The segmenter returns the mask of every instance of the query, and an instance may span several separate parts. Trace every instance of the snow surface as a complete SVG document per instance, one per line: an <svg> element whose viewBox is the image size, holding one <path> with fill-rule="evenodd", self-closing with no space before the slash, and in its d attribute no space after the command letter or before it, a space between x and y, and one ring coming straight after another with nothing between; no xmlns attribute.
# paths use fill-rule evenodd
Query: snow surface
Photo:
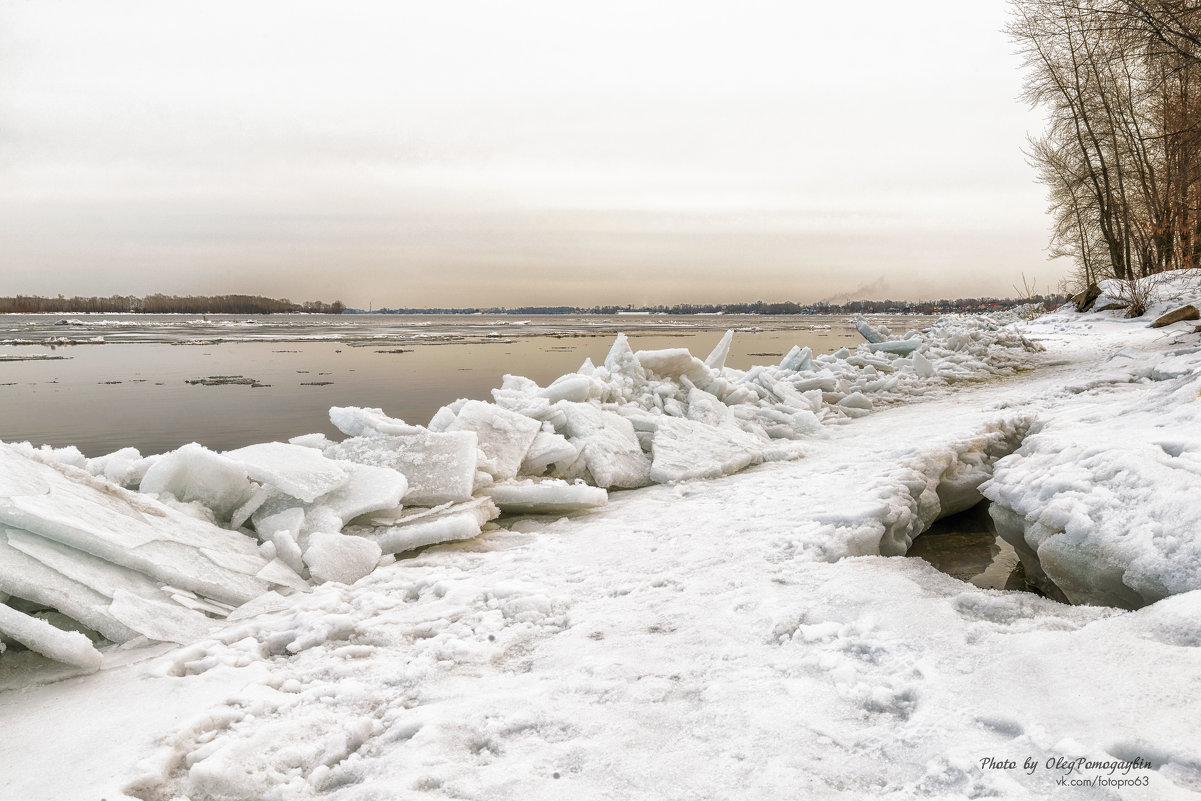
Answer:
<svg viewBox="0 0 1201 801"><path fill-rule="evenodd" d="M1201 741L1188 700L1201 677L1201 560L1197 496L1201 431L1201 341L1188 323L1150 331L1149 319L1201 296L1196 276L1166 278L1145 319L1063 310L1026 323L1012 315L945 319L927 331L898 334L863 323L877 343L819 358L795 348L780 365L737 371L724 367L727 339L704 362L683 351L633 352L621 336L602 367L589 363L547 388L508 376L489 403L457 401L422 429L369 409L332 412L348 439L270 443L222 455L245 469L250 495L227 520L233 496L176 481L155 498L117 488L140 470L140 453L89 461L70 453L0 445L0 592L14 596L10 626L37 643L30 603L65 612L102 639L74 644L54 661L13 649L0 656L0 756L6 793L19 799L590 798L1195 798L1201 795ZM1031 575L1057 598L973 587L900 555L933 520L976 503L982 494ZM495 517L504 506L569 504L572 516ZM428 468L457 489L449 497L412 499ZM247 589L223 596L199 576L201 561ZM1095 777L1138 780L1138 785L1059 786L1056 781ZM220 490L241 476L204 455ZM1140 763L1132 768L1062 768L1076 760ZM172 568L123 555L149 552ZM389 554L443 542L393 562Z"/></svg>

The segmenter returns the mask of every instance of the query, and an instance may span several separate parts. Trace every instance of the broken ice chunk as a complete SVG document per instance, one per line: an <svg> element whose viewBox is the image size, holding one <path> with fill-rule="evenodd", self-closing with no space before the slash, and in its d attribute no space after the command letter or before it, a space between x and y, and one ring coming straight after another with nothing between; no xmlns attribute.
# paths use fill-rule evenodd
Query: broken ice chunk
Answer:
<svg viewBox="0 0 1201 801"><path fill-rule="evenodd" d="M293 531L286 528L279 528L270 532L265 538L275 546L277 558L299 575L304 572L304 564L298 539L299 535L297 531Z"/></svg>
<svg viewBox="0 0 1201 801"><path fill-rule="evenodd" d="M384 553L400 553L436 543L474 538L480 534L485 523L499 515L499 511L490 498L480 498L461 504L448 504L438 508L410 514L389 524L368 528L355 528L354 533L378 543Z"/></svg>
<svg viewBox="0 0 1201 801"><path fill-rule="evenodd" d="M460 398L452 403L442 407L435 413L427 427L429 431L438 432L445 432L454 421L462 407L468 402L468 399Z"/></svg>
<svg viewBox="0 0 1201 801"><path fill-rule="evenodd" d="M692 356L688 350L683 348L638 351L635 355L640 365L644 368L663 378L687 378L697 385L704 386L713 380L713 373L704 363Z"/></svg>
<svg viewBox="0 0 1201 801"><path fill-rule="evenodd" d="M115 483L127 488L133 488L138 485L153 462L143 458L136 448L128 447L87 461L86 469L93 475L102 476Z"/></svg>
<svg viewBox="0 0 1201 801"><path fill-rule="evenodd" d="M347 436L369 436L379 434L412 434L420 429L416 426L407 424L402 420L387 416L381 409L356 407L332 407L329 412L330 422Z"/></svg>
<svg viewBox="0 0 1201 801"><path fill-rule="evenodd" d="M322 433L305 434L287 439L290 444L322 450L334 443Z"/></svg>
<svg viewBox="0 0 1201 801"><path fill-rule="evenodd" d="M310 535L309 544L303 556L313 578L320 582L334 581L346 584L352 584L372 572L376 566L382 553L380 546L375 542L360 537L318 532Z"/></svg>
<svg viewBox="0 0 1201 801"><path fill-rule="evenodd" d="M246 501L232 513L229 522L229 529L239 529L266 503L279 495L278 491L268 486L260 485Z"/></svg>
<svg viewBox="0 0 1201 801"><path fill-rule="evenodd" d="M579 453L579 449L564 437L553 432L539 431L531 445L522 464L519 473L526 475L542 475L551 464L574 461Z"/></svg>
<svg viewBox="0 0 1201 801"><path fill-rule="evenodd" d="M650 479L661 484L696 478L712 478L737 472L752 464L763 461L767 442L754 435L735 428L717 428L691 420L663 417L654 435L652 446L653 459L650 471Z"/></svg>
<svg viewBox="0 0 1201 801"><path fill-rule="evenodd" d="M392 468L346 462L343 467L351 474L346 484L318 498L316 503L328 508L342 520L347 521L364 514L398 506L409 487L405 475Z"/></svg>
<svg viewBox="0 0 1201 801"><path fill-rule="evenodd" d="M603 387L600 383L587 376L576 373L562 375L545 388L538 392L539 396L546 399L551 403L563 400L582 402L592 397L595 389L595 396L599 397L601 391Z"/></svg>
<svg viewBox="0 0 1201 801"><path fill-rule="evenodd" d="M246 467L239 462L216 453L196 443L190 443L164 455L148 468L140 484L139 491L149 494L168 493L181 502L198 502L212 511L219 520L228 520L240 506L250 498L256 488L249 479Z"/></svg>
<svg viewBox="0 0 1201 801"><path fill-rule="evenodd" d="M312 504L306 508L304 521L302 525L299 540L303 546L307 543L307 535L316 532L339 532L343 527L346 521L330 507L318 504Z"/></svg>
<svg viewBox="0 0 1201 801"><path fill-rule="evenodd" d="M286 562L279 558L274 558L255 575L271 584L299 591L305 592L310 589L309 584L301 577L297 571ZM296 557L298 563L303 561L297 548Z"/></svg>
<svg viewBox="0 0 1201 801"><path fill-rule="evenodd" d="M938 374L933 364L921 352L914 350L911 356L913 364L914 372L918 377L925 378L931 378Z"/></svg>
<svg viewBox="0 0 1201 801"><path fill-rule="evenodd" d="M474 431L433 432L420 431L416 434L350 438L325 450L326 456L371 465L393 468L405 476L409 485L402 500L405 504L424 506L467 500L473 493L478 455L477 436Z"/></svg>
<svg viewBox="0 0 1201 801"><path fill-rule="evenodd" d="M860 334L870 343L881 343L887 339L883 334L872 327L863 317L859 317L856 321L855 325Z"/></svg>
<svg viewBox="0 0 1201 801"><path fill-rule="evenodd" d="M305 510L298 506L292 506L276 512L274 504L270 507L265 507L252 516L252 522L261 539L267 541L273 533L280 531L288 531L294 538L298 536L305 519Z"/></svg>
<svg viewBox="0 0 1201 801"><path fill-rule="evenodd" d="M624 377L630 379L644 380L646 376L645 372L632 350L625 333L619 333L605 360L604 365L611 375Z"/></svg>
<svg viewBox="0 0 1201 801"><path fill-rule="evenodd" d="M872 400L860 392L853 392L840 400L837 405L841 407L855 409L870 412L873 407Z"/></svg>
<svg viewBox="0 0 1201 801"><path fill-rule="evenodd" d="M726 331L717 344L705 360L705 365L714 370L720 372L724 367L730 351L734 331L731 329Z"/></svg>
<svg viewBox="0 0 1201 801"><path fill-rule="evenodd" d="M271 442L251 445L222 454L242 464L250 478L275 487L287 494L306 502L312 502L318 497L346 483L349 474L343 467L314 449L288 443Z"/></svg>
<svg viewBox="0 0 1201 801"><path fill-rule="evenodd" d="M803 348L799 346L793 346L779 364L780 369L798 372L808 371L812 369L812 350L807 346Z"/></svg>
<svg viewBox="0 0 1201 801"><path fill-rule="evenodd" d="M734 426L734 415L730 408L713 395L709 393L694 387L688 393L688 408L686 414L686 418L712 426Z"/></svg>
<svg viewBox="0 0 1201 801"><path fill-rule="evenodd" d="M101 655L84 634L73 631L63 631L42 620L25 614L4 604L0 604L0 633L27 646L31 650L63 663L91 671L99 670L102 663Z"/></svg>
<svg viewBox="0 0 1201 801"><path fill-rule="evenodd" d="M916 339L896 340L870 344L869 347L873 352L882 352L900 355L906 355L915 351L921 346L922 340Z"/></svg>
<svg viewBox="0 0 1201 801"><path fill-rule="evenodd" d="M477 435L479 449L483 456L478 467L499 481L514 478L537 433L541 430L541 422L492 404L474 400L466 403L460 410L455 420L448 428L447 432L470 431Z"/></svg>
<svg viewBox="0 0 1201 801"><path fill-rule="evenodd" d="M524 481L499 484L484 491L496 504L502 512L526 514L563 514L600 507L607 503L607 491L581 483L570 483L560 480L550 479L539 481Z"/></svg>
<svg viewBox="0 0 1201 801"><path fill-rule="evenodd" d="M649 480L649 461L642 450L631 422L622 416L601 409L591 404L562 401L555 405L556 409L562 411L566 419L565 430L570 441L580 447L582 456L595 484L601 487L633 488L646 485Z"/></svg>

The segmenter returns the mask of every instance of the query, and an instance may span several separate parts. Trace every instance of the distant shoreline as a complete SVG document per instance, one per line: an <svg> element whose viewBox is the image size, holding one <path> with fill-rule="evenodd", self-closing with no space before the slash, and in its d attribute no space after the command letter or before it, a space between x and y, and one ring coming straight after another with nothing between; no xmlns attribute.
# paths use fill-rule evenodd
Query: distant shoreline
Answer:
<svg viewBox="0 0 1201 801"><path fill-rule="evenodd" d="M18 295L10 297L0 297L0 314L53 314L76 315L94 313L173 314L253 314L298 313L339 314L346 308L339 299L332 302L314 301L295 303L290 300L238 294L207 296L172 296L155 294L144 297L117 295L106 297L65 297L61 295L51 298L33 295Z"/></svg>
<svg viewBox="0 0 1201 801"><path fill-rule="evenodd" d="M341 301L293 303L289 300L240 295L183 297L155 295L146 298L115 296L108 298L45 298L37 296L0 297L0 314L26 314L76 316L99 314L262 315L280 314L383 315L497 315L542 316L565 315L640 316L713 316L734 315L787 316L861 314L914 314L979 313L1001 311L1033 303L1051 310L1067 301L1064 295L1036 295L1026 298L962 298L914 301L896 300L855 300L840 304L783 302L773 303L758 301L751 303L600 306L438 307L418 307L363 309L346 307Z"/></svg>

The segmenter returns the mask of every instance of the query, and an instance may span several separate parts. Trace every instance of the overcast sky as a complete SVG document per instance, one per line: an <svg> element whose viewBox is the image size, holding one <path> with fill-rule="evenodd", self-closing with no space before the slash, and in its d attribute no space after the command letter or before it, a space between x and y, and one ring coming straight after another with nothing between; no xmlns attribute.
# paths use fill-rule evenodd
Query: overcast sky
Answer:
<svg viewBox="0 0 1201 801"><path fill-rule="evenodd" d="M1066 267L1046 261L1045 196L1020 150L1040 119L1017 100L1022 80L1003 27L1007 5L1001 0L870 0L842 3L685 0L368 2L0 0L0 294L246 293L342 301L360 307L691 302L1012 295L1022 272L1050 291Z"/></svg>

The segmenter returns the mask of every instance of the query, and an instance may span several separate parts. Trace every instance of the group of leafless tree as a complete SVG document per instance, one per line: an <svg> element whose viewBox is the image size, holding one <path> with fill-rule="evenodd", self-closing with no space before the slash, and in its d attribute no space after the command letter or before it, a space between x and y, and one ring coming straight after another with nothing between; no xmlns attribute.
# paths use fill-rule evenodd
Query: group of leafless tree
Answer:
<svg viewBox="0 0 1201 801"><path fill-rule="evenodd" d="M1086 286L1109 276L1128 281L1172 269L1191 268L1201 264L1201 0L1013 0L1013 15L1008 32L1017 41L1027 66L1026 99L1047 111L1048 127L1040 137L1032 138L1029 156L1049 188L1050 210L1054 220L1051 255L1072 257L1078 266L1078 282Z"/></svg>

